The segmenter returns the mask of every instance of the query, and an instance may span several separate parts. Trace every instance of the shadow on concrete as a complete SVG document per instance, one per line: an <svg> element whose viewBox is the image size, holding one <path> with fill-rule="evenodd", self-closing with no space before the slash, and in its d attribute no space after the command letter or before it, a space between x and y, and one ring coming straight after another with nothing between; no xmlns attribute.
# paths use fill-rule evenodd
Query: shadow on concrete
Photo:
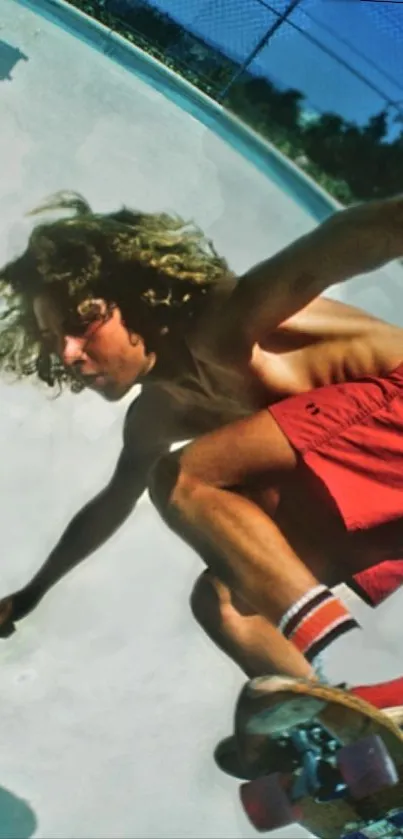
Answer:
<svg viewBox="0 0 403 839"><path fill-rule="evenodd" d="M37 819L34 812L28 803L1 786L0 788L0 839L30 839L37 827Z"/></svg>
<svg viewBox="0 0 403 839"><path fill-rule="evenodd" d="M0 81L6 80L11 81L12 77L11 72L20 60L28 61L28 57L20 50L1 40L0 41Z"/></svg>

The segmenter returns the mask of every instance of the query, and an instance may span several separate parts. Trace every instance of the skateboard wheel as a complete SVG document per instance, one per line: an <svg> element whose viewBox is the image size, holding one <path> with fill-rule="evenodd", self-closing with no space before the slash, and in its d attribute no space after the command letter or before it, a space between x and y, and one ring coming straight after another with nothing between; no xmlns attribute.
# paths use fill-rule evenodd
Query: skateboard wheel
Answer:
<svg viewBox="0 0 403 839"><path fill-rule="evenodd" d="M398 781L398 774L394 763L382 740L379 736L372 735L358 741L354 744L340 749L337 755L337 763L342 776L349 789L350 794L354 799L359 800L374 794L386 787L395 785Z"/></svg>
<svg viewBox="0 0 403 839"><path fill-rule="evenodd" d="M295 815L293 806L289 799L285 788L283 776L278 773L274 773L268 776L264 776L245 784L240 787L240 797L245 812L253 826L259 831L268 831L286 826L295 821Z"/></svg>

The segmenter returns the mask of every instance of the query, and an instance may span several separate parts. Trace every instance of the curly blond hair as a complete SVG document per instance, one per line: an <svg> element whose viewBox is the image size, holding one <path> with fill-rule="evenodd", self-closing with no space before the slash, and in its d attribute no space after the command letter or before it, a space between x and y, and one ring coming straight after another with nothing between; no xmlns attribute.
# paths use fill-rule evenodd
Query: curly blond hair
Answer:
<svg viewBox="0 0 403 839"><path fill-rule="evenodd" d="M36 376L51 386L67 383L75 390L81 389L58 359L42 345L33 311L33 299L42 292L51 292L59 303L67 323L77 321L77 309L85 301L100 297L111 305L118 305L127 328L141 335L148 349L157 350L163 334L184 335L204 307L207 295L216 284L232 276L226 261L217 254L213 245L196 225L165 213L147 214L125 208L111 214L95 214L82 196L73 192L62 192L52 196L29 214L34 215L51 211L69 211L69 216L37 225L30 236L27 249L21 256L0 270L0 367L21 377Z"/></svg>

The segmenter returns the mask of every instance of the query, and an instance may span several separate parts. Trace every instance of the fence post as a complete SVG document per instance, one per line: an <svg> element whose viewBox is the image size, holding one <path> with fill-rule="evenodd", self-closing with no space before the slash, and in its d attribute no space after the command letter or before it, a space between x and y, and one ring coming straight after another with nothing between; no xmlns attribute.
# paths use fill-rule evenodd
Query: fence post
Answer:
<svg viewBox="0 0 403 839"><path fill-rule="evenodd" d="M301 0L292 0L283 13L274 13L278 14L278 18L275 22L260 40L256 46L239 68L230 81L217 96L217 101L221 103L233 85L249 66L253 60L287 19L297 6L300 4Z"/></svg>

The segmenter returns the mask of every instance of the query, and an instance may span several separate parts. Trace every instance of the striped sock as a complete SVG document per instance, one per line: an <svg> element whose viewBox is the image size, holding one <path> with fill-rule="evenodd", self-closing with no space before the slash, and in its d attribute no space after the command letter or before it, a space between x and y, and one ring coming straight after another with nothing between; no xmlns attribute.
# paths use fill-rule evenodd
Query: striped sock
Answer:
<svg viewBox="0 0 403 839"><path fill-rule="evenodd" d="M300 651L312 665L320 680L332 685L365 685L395 679L401 675L401 663L376 635L363 630L342 602L328 589L321 584L312 589L290 608L280 621L279 629Z"/></svg>
<svg viewBox="0 0 403 839"><path fill-rule="evenodd" d="M321 584L312 589L290 608L280 621L279 628L286 638L292 642L297 648L314 667L319 656L333 643L350 631L359 629L359 625L345 606L329 589Z"/></svg>

